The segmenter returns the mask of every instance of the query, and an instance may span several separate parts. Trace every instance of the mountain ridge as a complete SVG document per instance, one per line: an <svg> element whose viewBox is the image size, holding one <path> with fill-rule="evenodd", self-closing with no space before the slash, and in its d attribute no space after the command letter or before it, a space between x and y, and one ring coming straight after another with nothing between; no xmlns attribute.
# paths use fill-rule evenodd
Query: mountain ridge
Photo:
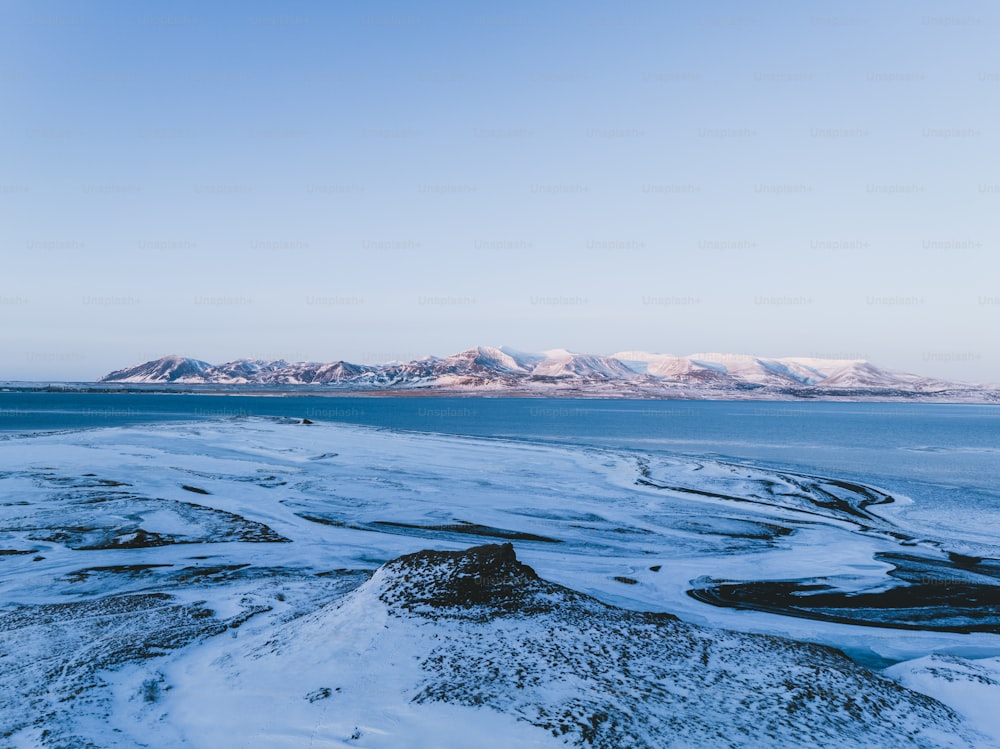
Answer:
<svg viewBox="0 0 1000 749"><path fill-rule="evenodd" d="M330 362L288 362L284 360L239 359L216 365L175 354L112 372L97 380L101 383L238 386L320 386L347 391L405 391L444 394L488 394L702 399L799 397L806 398L917 398L1000 401L1000 388L949 381L881 368L864 359L825 359L814 357L764 357L745 354L699 353L682 356L627 350L608 355L571 352L565 349L553 349L538 353L524 352L507 347L477 346L445 357L429 356L410 361L371 365L338 360Z"/></svg>

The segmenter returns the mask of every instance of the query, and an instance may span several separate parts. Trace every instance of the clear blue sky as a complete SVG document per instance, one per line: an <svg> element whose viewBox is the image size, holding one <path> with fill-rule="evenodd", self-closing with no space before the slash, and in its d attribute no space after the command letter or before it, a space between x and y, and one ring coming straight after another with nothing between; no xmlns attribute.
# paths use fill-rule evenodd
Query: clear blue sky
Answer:
<svg viewBox="0 0 1000 749"><path fill-rule="evenodd" d="M1000 3L983 1L703 2L186 2L3 0L0 14L0 379L93 379L112 369L173 352L219 362L243 356L369 362L451 353L480 343L532 350L557 347L600 353L634 348L680 354L704 351L866 358L884 366L957 379L1000 381L1000 236L1000 56Z"/></svg>

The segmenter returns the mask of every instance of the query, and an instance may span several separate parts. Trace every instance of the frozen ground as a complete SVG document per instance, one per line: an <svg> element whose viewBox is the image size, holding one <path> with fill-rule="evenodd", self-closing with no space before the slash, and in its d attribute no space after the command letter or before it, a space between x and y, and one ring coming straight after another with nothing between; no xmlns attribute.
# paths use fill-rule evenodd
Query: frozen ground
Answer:
<svg viewBox="0 0 1000 749"><path fill-rule="evenodd" d="M836 734L845 745L891 744L885 716L900 715L898 741L929 746L1000 746L1000 727L984 706L1000 702L1000 620L997 549L955 550L895 522L891 489L720 462L262 419L82 431L4 440L0 445L0 731L3 746L403 746L467 746L471 734L477 746L654 745L748 746L764 741L820 745ZM430 616L415 601L410 570L396 562L365 583L386 562L424 549L451 550L507 541L542 580L514 571L522 589L550 604L497 613L495 597L474 601L473 614ZM733 718L762 690L786 713L753 727ZM434 595L447 595L456 577L447 558L429 566ZM827 650L748 634L780 635L843 649L855 664ZM690 717L706 709L694 696L714 695L720 706L706 724ZM630 704L641 725L614 716ZM478 577L511 573L511 559ZM856 663L898 680L903 690ZM821 685L815 693L798 692L807 681ZM673 671L656 671L661 659L675 663ZM628 612L670 612L674 619Z"/></svg>

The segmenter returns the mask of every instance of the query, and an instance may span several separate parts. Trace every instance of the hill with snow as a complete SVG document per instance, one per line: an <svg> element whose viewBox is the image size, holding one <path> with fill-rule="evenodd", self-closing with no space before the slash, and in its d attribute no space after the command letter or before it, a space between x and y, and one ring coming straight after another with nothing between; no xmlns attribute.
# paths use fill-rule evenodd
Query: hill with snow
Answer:
<svg viewBox="0 0 1000 749"><path fill-rule="evenodd" d="M174 687L182 697L164 699L163 709L185 716L199 716L198 703L211 702L218 706L190 729L207 746L250 743L269 730L284 738L308 727L337 746L465 746L585 747L591 749L668 746L713 747L804 746L954 747L975 745L977 738L947 706L858 666L836 649L771 636L722 631L682 622L670 614L627 611L542 579L517 559L511 544L474 547L463 551L423 551L391 561L352 594L265 636L247 640L226 657L192 667ZM268 710L244 711L265 689ZM485 726L492 735L478 738Z"/></svg>

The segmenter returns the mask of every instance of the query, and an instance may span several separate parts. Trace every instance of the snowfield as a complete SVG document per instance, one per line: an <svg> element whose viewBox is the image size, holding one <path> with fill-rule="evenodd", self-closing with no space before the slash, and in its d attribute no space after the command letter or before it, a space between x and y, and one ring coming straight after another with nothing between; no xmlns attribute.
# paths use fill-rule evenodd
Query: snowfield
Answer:
<svg viewBox="0 0 1000 749"><path fill-rule="evenodd" d="M413 434L288 419L241 419L91 430L3 439L0 448L0 745L15 747L159 747L828 746L1000 747L1000 723L988 706L1000 703L1000 611L998 549L979 544L974 557L897 520L890 489L718 461L496 440Z"/></svg>

